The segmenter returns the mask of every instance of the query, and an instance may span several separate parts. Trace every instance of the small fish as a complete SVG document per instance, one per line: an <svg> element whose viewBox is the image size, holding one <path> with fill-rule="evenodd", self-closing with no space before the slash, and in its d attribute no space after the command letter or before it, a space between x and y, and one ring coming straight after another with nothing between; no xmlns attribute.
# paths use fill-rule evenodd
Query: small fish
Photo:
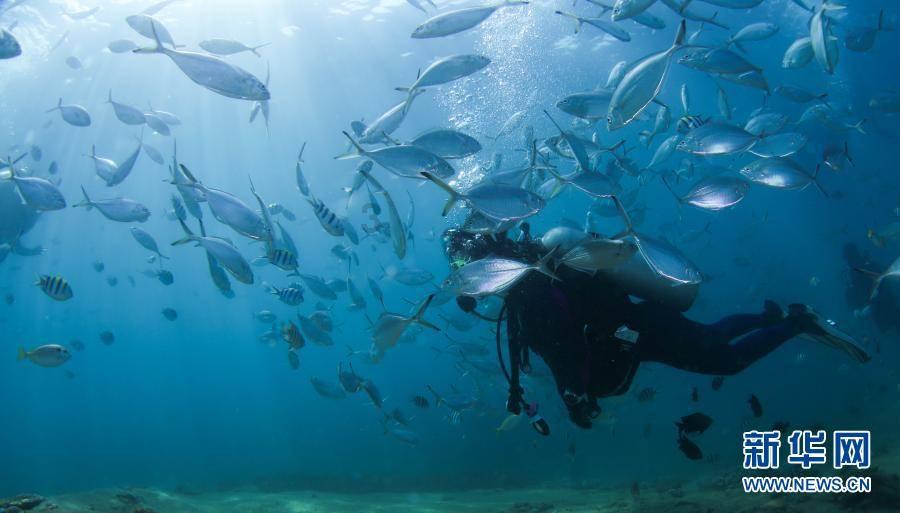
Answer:
<svg viewBox="0 0 900 513"><path fill-rule="evenodd" d="M83 66L81 62L77 57L73 56L68 56L65 60L66 65L73 70L80 70Z"/></svg>
<svg viewBox="0 0 900 513"><path fill-rule="evenodd" d="M135 42L127 39L121 39L110 42L107 46L108 50L113 53L124 53L131 52L139 47Z"/></svg>
<svg viewBox="0 0 900 513"><path fill-rule="evenodd" d="M246 52L250 52L258 57L261 57L257 50L263 47L267 46L272 43L266 43L251 47L237 41L226 39L210 39L201 41L197 44L204 50L215 55L231 55Z"/></svg>
<svg viewBox="0 0 900 513"><path fill-rule="evenodd" d="M83 107L75 104L63 105L62 98L60 98L56 107L48 110L47 113L59 110L64 121L72 126L81 127L86 127L91 125L91 117L87 110Z"/></svg>
<svg viewBox="0 0 900 513"><path fill-rule="evenodd" d="M254 318L259 321L266 324L271 324L276 321L277 317L274 313L268 310L261 310L253 314Z"/></svg>
<svg viewBox="0 0 900 513"><path fill-rule="evenodd" d="M703 454L700 448L693 442L683 435L678 436L678 447L687 458L693 460L699 460L703 458Z"/></svg>
<svg viewBox="0 0 900 513"><path fill-rule="evenodd" d="M428 409L430 406L429 400L425 397L421 395L416 395L411 398L412 404L418 408L423 409Z"/></svg>
<svg viewBox="0 0 900 513"><path fill-rule="evenodd" d="M167 286L172 284L174 281L174 277L172 273L167 270L162 269L155 271L155 276L162 284Z"/></svg>
<svg viewBox="0 0 900 513"><path fill-rule="evenodd" d="M27 360L39 366L47 368L57 367L64 364L71 358L71 354L68 349L60 345L54 344L49 344L40 346L30 351L26 351L24 347L19 347L18 352L17 361Z"/></svg>
<svg viewBox="0 0 900 513"><path fill-rule="evenodd" d="M788 69L798 69L807 65L814 57L811 41L810 37L803 37L794 41L786 50L782 60L782 67Z"/></svg>
<svg viewBox="0 0 900 513"><path fill-rule="evenodd" d="M663 182L678 202L695 206L707 210L716 211L733 206L742 201L751 188L746 181L736 178L725 176L711 176L701 180L692 186L690 190L683 196L678 195L671 186L666 178L663 178Z"/></svg>
<svg viewBox="0 0 900 513"><path fill-rule="evenodd" d="M442 215L446 216L457 202L462 201L466 203L474 209L487 217L497 221L511 221L524 219L538 213L543 207L545 203L543 199L531 192L521 188L490 183L484 183L476 186L463 193L457 191L447 183L431 173L423 172L422 176L433 182L450 195L444 206Z"/></svg>
<svg viewBox="0 0 900 513"><path fill-rule="evenodd" d="M304 142L299 152L297 159L295 170L295 177L297 186L303 196L309 197L309 186L304 174L302 170L300 165L303 161L302 157L306 146L306 142Z"/></svg>
<svg viewBox="0 0 900 513"><path fill-rule="evenodd" d="M72 289L68 282L63 278L59 276L42 275L35 284L49 297L58 301L65 301L72 298L74 294Z"/></svg>
<svg viewBox="0 0 900 513"><path fill-rule="evenodd" d="M374 326L372 332L373 346L381 352L393 347L404 333L411 325L416 324L432 329L436 331L441 331L438 327L423 318L424 314L434 297L434 295L430 295L418 306L415 312L412 316L406 316L399 314L387 312L382 313Z"/></svg>
<svg viewBox="0 0 900 513"><path fill-rule="evenodd" d="M763 415L763 409L760 401L755 395L751 394L751 395L747 402L748 402L753 413L754 417L758 418Z"/></svg>
<svg viewBox="0 0 900 513"><path fill-rule="evenodd" d="M495 430L498 433L512 430L519 426L524 418L528 415L520 414L509 414Z"/></svg>
<svg viewBox="0 0 900 513"><path fill-rule="evenodd" d="M383 405L383 399L380 392L375 383L370 380L364 380L361 385L362 390L364 390L370 399L372 403L376 408L381 409Z"/></svg>
<svg viewBox="0 0 900 513"><path fill-rule="evenodd" d="M133 200L125 198L115 198L92 201L82 186L82 191L84 198L83 202L73 205L73 207L85 207L88 211L95 207L105 217L110 220L120 222L145 222L150 216L150 212L148 208L141 204Z"/></svg>
<svg viewBox="0 0 900 513"><path fill-rule="evenodd" d="M170 321L174 321L178 319L178 314L176 310L170 307L167 307L162 310L162 314L166 319Z"/></svg>
<svg viewBox="0 0 900 513"><path fill-rule="evenodd" d="M292 350L297 350L303 348L305 345L305 340L296 325L293 322L289 321L281 325L281 337L283 341L287 343Z"/></svg>
<svg viewBox="0 0 900 513"><path fill-rule="evenodd" d="M442 288L458 296L482 297L501 294L513 287L527 274L532 271L537 271L553 279L557 279L549 264L555 252L552 251L535 264L529 264L514 260L496 257L488 257L471 262L456 270L446 281Z"/></svg>
<svg viewBox="0 0 900 513"><path fill-rule="evenodd" d="M722 387L725 378L722 376L717 376L712 379L711 386L712 390L717 391Z"/></svg>
<svg viewBox="0 0 900 513"><path fill-rule="evenodd" d="M315 216L327 233L336 237L341 237L345 234L344 225L341 219L334 214L323 202L313 197L308 197L307 200L313 208Z"/></svg>
<svg viewBox="0 0 900 513"><path fill-rule="evenodd" d="M267 258L270 263L283 270L288 271L295 271L298 267L298 263L296 255L288 249L278 248L267 253Z"/></svg>
<svg viewBox="0 0 900 513"><path fill-rule="evenodd" d="M102 343L107 346L112 345L115 341L115 336L112 332L107 330L100 333L99 338Z"/></svg>
<svg viewBox="0 0 900 513"><path fill-rule="evenodd" d="M529 1L519 0L504 0L500 3L492 6L466 8L444 12L427 20L416 28L411 35L412 38L421 39L442 37L466 31L479 25L497 10L503 7L512 6L527 5Z"/></svg>
<svg viewBox="0 0 900 513"><path fill-rule="evenodd" d="M691 399L694 403L699 401L699 392L697 387L693 387L691 394Z"/></svg>
<svg viewBox="0 0 900 513"><path fill-rule="evenodd" d="M271 288L271 293L276 296L284 303L290 306L295 306L301 304L304 300L304 290L300 287L294 287L292 286L280 289L273 286Z"/></svg>
<svg viewBox="0 0 900 513"><path fill-rule="evenodd" d="M712 418L702 413L698 412L682 417L680 421L675 422L675 424L678 429L680 435L685 434L701 434L709 428L713 422Z"/></svg>
<svg viewBox="0 0 900 513"><path fill-rule="evenodd" d="M130 231L133 237L141 246L157 255L160 259L166 259L170 258L161 253L155 240L148 232L138 227L132 227Z"/></svg>

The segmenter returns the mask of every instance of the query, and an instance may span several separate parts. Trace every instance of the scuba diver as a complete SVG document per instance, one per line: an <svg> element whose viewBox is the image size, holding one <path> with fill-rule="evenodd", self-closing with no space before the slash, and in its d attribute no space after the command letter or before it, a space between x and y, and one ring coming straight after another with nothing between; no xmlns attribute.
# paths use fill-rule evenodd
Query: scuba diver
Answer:
<svg viewBox="0 0 900 513"><path fill-rule="evenodd" d="M854 340L804 304L790 305L786 314L773 301L766 301L762 312L730 315L710 324L695 322L682 314L693 302L697 286L675 286L656 275L638 255L629 260L635 266L643 266L644 272L602 271L590 274L561 265L552 270L552 277L540 272L529 272L504 293L504 305L496 321L498 357L509 384L508 411L517 415L524 411L531 417L537 412L523 398L524 391L520 384L520 372L528 373L530 369L529 353L533 352L542 358L552 372L558 392L564 402L573 423L587 430L601 411L597 399L626 393L641 362L657 362L690 372L713 375L734 375L761 359L790 339L802 335L844 351L861 363L871 358ZM521 238L514 242L505 231L491 235L456 229L447 230L443 236L444 249L454 269L488 256L501 257L532 264L556 249L530 237L528 223L521 223ZM508 371L500 352L501 326L505 315L510 365ZM476 298L460 295L456 301L463 311L479 315ZM532 420L533 426L544 436L550 432L544 420L540 426ZM632 295L643 300L639 302L631 300Z"/></svg>
<svg viewBox="0 0 900 513"><path fill-rule="evenodd" d="M873 296L873 289L875 282L872 275L877 274L876 270L887 268L883 263L875 261L866 253L861 252L859 248L853 243L846 243L843 248L843 257L849 268L849 278L845 292L845 298L847 303L853 310L857 318L865 319L870 318L881 333L886 333L892 330L900 333L900 287L889 281L882 282L878 288L878 294Z"/></svg>

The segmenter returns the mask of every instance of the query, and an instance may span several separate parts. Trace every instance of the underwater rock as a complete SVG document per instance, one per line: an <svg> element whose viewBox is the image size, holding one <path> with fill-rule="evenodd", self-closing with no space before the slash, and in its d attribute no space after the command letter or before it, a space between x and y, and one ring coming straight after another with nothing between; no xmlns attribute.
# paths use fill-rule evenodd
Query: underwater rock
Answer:
<svg viewBox="0 0 900 513"><path fill-rule="evenodd" d="M41 505L46 499L40 495L28 494L26 495L19 495L12 498L0 500L0 510L4 510L8 513L17 513L23 511L29 511Z"/></svg>

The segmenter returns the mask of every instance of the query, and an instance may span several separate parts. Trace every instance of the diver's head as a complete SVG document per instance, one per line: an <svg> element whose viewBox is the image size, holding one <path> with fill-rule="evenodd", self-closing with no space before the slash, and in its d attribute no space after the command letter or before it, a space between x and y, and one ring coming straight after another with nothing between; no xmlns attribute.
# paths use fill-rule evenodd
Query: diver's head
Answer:
<svg viewBox="0 0 900 513"><path fill-rule="evenodd" d="M474 233L460 228L452 228L445 231L442 237L442 244L445 254L450 262L451 266L454 270L460 268L470 262L476 260L486 257L493 252L496 245L496 241L488 235L478 233Z"/></svg>

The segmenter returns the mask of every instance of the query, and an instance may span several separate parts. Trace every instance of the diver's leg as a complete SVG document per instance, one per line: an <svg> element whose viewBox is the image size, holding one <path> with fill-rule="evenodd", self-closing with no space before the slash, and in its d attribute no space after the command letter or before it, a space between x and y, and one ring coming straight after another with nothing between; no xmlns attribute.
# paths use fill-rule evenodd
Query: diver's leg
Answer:
<svg viewBox="0 0 900 513"><path fill-rule="evenodd" d="M791 338L800 334L802 330L796 319L789 317L773 323L773 318L768 312L758 315L744 315L728 317L714 324L708 325L689 320L679 313L657 305L645 307L644 315L653 314L655 318L654 322L645 325L638 340L638 350L641 360L662 363L681 369L704 374L723 375L735 374L766 355ZM749 331L749 334L730 344L733 338Z"/></svg>
<svg viewBox="0 0 900 513"><path fill-rule="evenodd" d="M764 309L763 313L757 314L736 314L727 316L714 323L708 325L722 340L729 341L753 331L775 324L783 319L784 315L780 307L773 302L767 300L764 304Z"/></svg>

